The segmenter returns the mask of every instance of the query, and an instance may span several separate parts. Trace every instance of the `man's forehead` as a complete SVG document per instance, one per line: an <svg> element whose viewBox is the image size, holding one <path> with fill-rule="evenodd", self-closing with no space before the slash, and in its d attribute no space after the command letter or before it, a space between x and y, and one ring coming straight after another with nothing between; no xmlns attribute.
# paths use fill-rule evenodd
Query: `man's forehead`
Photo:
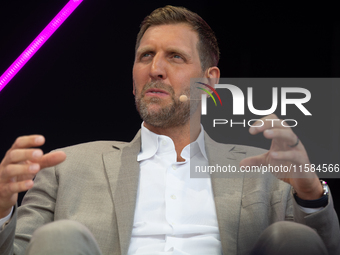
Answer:
<svg viewBox="0 0 340 255"><path fill-rule="evenodd" d="M181 46L185 47L186 46L192 48L193 46L196 47L198 40L198 36L196 32L192 28L189 24L183 23L179 23L177 24L171 24L152 26L147 29L144 34L141 40L139 47L140 48L153 44L162 43L168 46Z"/></svg>

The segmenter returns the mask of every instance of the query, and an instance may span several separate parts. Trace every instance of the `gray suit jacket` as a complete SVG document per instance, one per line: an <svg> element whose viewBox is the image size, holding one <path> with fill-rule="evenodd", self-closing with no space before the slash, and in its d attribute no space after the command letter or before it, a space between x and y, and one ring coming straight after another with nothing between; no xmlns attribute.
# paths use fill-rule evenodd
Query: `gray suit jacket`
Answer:
<svg viewBox="0 0 340 255"><path fill-rule="evenodd" d="M63 219L71 219L82 223L89 228L95 237L103 254L126 254L128 250L133 224L139 175L139 165L136 158L141 146L140 131L132 142L128 143L107 141L103 142L94 142L63 148L67 155L66 161L55 167L45 169L36 176L34 187L27 193L22 205L16 210L11 219L3 228L0 233L0 254L23 254L34 230L47 223ZM300 210L292 198L290 186L268 174L267 178L211 178L221 239L224 254L247 254L263 230L273 222L285 220L294 220L315 228L326 244L331 254L340 254L339 244L340 236L338 219L334 210L331 197L328 206L320 212L308 216ZM237 166L242 158L262 153L264 150L245 146L218 144L205 135L206 149L210 165L221 164L229 164ZM226 161L221 163L221 157Z"/></svg>

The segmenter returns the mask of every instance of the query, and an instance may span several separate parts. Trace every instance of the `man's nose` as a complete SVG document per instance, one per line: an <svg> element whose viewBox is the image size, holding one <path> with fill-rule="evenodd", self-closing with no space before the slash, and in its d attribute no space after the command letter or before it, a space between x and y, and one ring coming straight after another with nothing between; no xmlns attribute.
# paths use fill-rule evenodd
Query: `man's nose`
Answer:
<svg viewBox="0 0 340 255"><path fill-rule="evenodd" d="M150 76L152 79L157 80L161 79L163 80L167 78L166 71L166 59L162 56L160 54L156 54L153 59L150 71Z"/></svg>

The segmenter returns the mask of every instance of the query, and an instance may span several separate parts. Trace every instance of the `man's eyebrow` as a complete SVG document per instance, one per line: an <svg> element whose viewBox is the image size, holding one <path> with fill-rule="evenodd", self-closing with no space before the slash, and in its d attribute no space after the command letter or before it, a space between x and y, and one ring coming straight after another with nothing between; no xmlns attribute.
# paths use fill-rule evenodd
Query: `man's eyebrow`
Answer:
<svg viewBox="0 0 340 255"><path fill-rule="evenodd" d="M176 47L169 47L165 50L167 50L167 52L172 53L177 53L181 55L188 60L191 60L192 58L191 54L186 52L186 51L183 50Z"/></svg>
<svg viewBox="0 0 340 255"><path fill-rule="evenodd" d="M152 52L154 49L152 47L148 46L145 46L137 50L136 55L137 55L147 52Z"/></svg>
<svg viewBox="0 0 340 255"><path fill-rule="evenodd" d="M181 55L188 60L191 60L192 58L192 56L190 54L183 50L176 47L169 47L167 48L166 49L167 53L179 53L177 54ZM146 52L153 52L154 50L154 48L150 46L145 46L143 47L138 49L136 53L136 57L137 56Z"/></svg>

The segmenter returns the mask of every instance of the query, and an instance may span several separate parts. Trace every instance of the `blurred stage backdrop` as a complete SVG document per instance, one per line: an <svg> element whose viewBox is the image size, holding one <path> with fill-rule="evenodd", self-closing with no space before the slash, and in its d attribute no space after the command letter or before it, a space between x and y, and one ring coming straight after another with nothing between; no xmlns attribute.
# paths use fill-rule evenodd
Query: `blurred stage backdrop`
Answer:
<svg viewBox="0 0 340 255"><path fill-rule="evenodd" d="M46 144L42 149L46 152L58 148L80 143L97 140L131 140L141 125L141 120L136 112L132 92L132 69L136 36L142 19L153 10L168 4L185 7L196 12L204 18L216 33L221 51L220 69L222 77L340 77L340 23L334 14L335 8L332 4L306 4L287 1L281 2L263 1L157 1L153 3L137 1L85 0L49 40L4 89L0 93L0 154L2 158L17 136L29 134L43 134L46 138ZM1 1L0 6L0 76L62 8L69 0L40 1L18 1ZM316 109L326 103L332 106L329 110L334 113L330 119L315 118L315 127L296 131L306 147L312 162L323 163L340 163L340 143L339 90L329 91L329 97L318 98L317 93L312 94L311 104ZM237 135L226 135L230 137L230 143L239 143L268 148L268 142L262 137L250 139L246 129ZM336 179L328 179L334 197L336 210L340 213L340 181ZM319 87L323 93L325 88ZM322 162L327 159L331 162Z"/></svg>

